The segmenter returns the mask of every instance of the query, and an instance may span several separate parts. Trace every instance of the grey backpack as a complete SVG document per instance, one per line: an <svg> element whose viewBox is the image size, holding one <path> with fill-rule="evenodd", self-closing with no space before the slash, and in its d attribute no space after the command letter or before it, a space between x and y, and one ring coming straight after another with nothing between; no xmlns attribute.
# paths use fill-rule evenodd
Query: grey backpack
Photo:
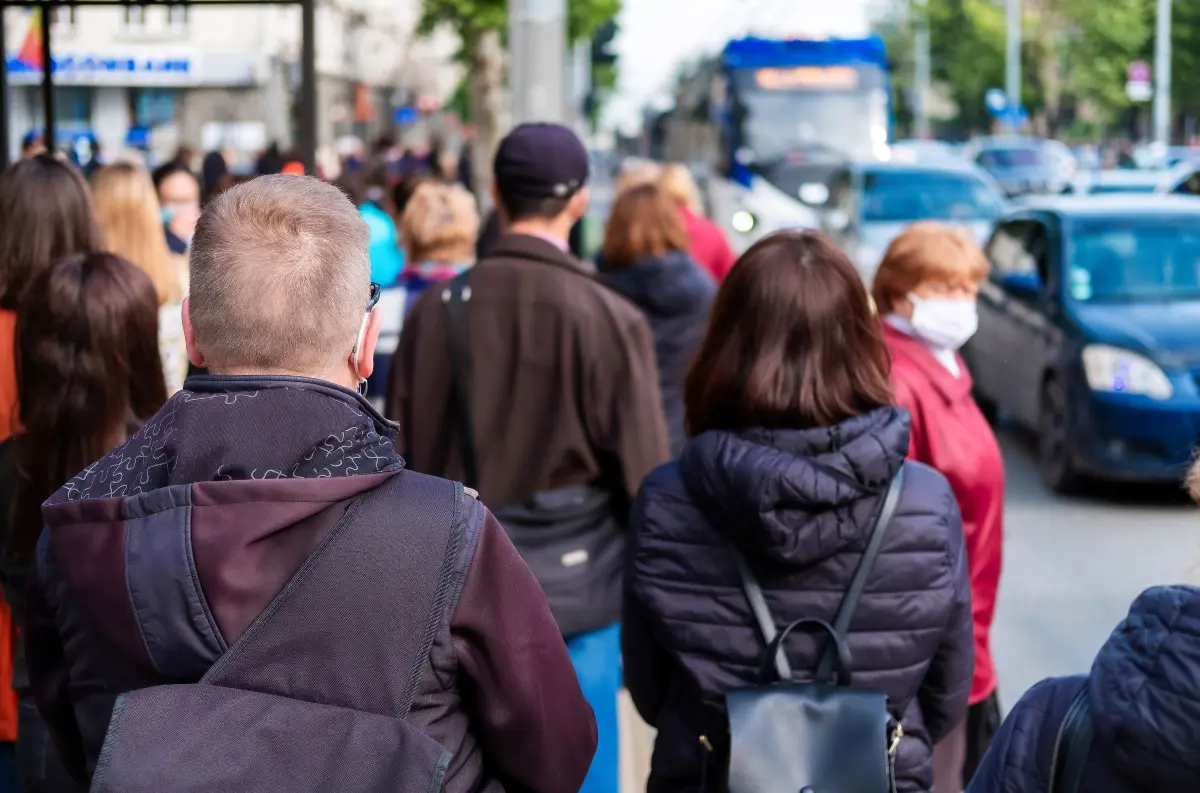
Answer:
<svg viewBox="0 0 1200 793"><path fill-rule="evenodd" d="M437 633L443 629L449 577L462 543L459 514L470 502L459 484L402 471L352 503L331 533L245 633L196 684L162 685L124 694L116 702L90 790L99 793L195 793L215 791L381 793L439 793L452 753L405 721Z"/></svg>

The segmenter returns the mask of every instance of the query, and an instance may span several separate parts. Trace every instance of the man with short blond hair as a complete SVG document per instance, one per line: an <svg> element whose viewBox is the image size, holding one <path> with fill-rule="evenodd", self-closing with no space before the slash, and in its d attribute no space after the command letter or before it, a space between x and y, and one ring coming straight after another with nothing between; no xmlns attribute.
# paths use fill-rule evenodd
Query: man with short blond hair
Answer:
<svg viewBox="0 0 1200 793"><path fill-rule="evenodd" d="M370 375L379 332L378 287L369 283L368 232L355 207L334 187L303 176L264 176L220 194L203 213L191 251L191 293L183 311L189 358L211 374L191 378L142 429L67 484L47 502L26 632L32 689L69 770L86 788L127 793L163 790L420 790L577 793L596 746L596 726L542 591L491 513L462 485L409 472L393 446L398 427L380 416L355 388Z"/></svg>

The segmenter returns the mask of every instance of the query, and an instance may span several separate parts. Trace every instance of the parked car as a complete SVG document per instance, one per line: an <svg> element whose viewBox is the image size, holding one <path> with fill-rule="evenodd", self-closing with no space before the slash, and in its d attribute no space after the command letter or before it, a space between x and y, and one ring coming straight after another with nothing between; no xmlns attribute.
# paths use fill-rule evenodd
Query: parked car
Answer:
<svg viewBox="0 0 1200 793"><path fill-rule="evenodd" d="M976 383L977 398L986 411L1004 410L1020 424L1037 432L1041 476L1054 491L1070 491L1086 478L1140 481L1177 481L1187 469L1200 433L1200 218L1200 202L1181 196L1103 196L1042 198L1015 209L1001 219L986 248L992 270L979 295L979 330L963 351Z"/></svg>
<svg viewBox="0 0 1200 793"><path fill-rule="evenodd" d="M908 224L921 220L936 220L967 227L981 245L988 239L995 221L1004 210L1004 198L994 181L983 172L958 158L938 164L859 163L847 166L834 174L828 212L824 215L824 228L853 259L865 280L870 281L888 245Z"/></svg>
<svg viewBox="0 0 1200 793"><path fill-rule="evenodd" d="M1125 169L1110 169L1092 172L1085 171L1078 174L1066 192L1082 195L1093 195L1119 193L1128 194L1132 193L1149 194L1160 192L1165 180L1171 172L1160 170Z"/></svg>
<svg viewBox="0 0 1200 793"><path fill-rule="evenodd" d="M890 162L901 164L933 164L956 163L962 160L961 153L950 144L937 140L913 139L897 141L891 146L890 155Z"/></svg>
<svg viewBox="0 0 1200 793"><path fill-rule="evenodd" d="M973 140L965 149L964 156L989 173L1009 197L1028 194L1061 193L1068 185L1078 169L1069 148L1060 142L1028 137L1012 136L997 136Z"/></svg>

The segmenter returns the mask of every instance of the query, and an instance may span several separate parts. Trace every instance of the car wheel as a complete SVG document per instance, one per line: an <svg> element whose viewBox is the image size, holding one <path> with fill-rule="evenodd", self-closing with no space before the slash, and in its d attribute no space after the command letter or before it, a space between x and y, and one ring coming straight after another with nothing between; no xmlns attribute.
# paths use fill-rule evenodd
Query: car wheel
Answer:
<svg viewBox="0 0 1200 793"><path fill-rule="evenodd" d="M1061 386L1055 380L1049 380L1043 385L1037 438L1039 465L1043 480L1048 487L1056 493L1065 494L1076 491L1081 483L1081 478L1075 468L1071 459L1066 396Z"/></svg>

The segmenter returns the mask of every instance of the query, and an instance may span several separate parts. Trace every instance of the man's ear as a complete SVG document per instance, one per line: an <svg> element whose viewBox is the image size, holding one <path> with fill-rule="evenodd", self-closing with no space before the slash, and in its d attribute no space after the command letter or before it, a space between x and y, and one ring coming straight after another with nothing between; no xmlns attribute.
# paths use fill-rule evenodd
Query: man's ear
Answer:
<svg viewBox="0 0 1200 793"><path fill-rule="evenodd" d="M186 348L189 360L196 368L202 368L206 366L206 360L203 353L196 344L195 335L190 316L190 298L184 298L182 305L182 319Z"/></svg>
<svg viewBox="0 0 1200 793"><path fill-rule="evenodd" d="M364 380L370 377L374 371L374 358L382 326L382 315L377 307L365 319L365 326L360 343L357 349L357 354L352 356L350 363L355 377Z"/></svg>
<svg viewBox="0 0 1200 793"><path fill-rule="evenodd" d="M577 221L586 215L590 200L590 193L589 188L583 187L572 197L568 205L568 209L574 222Z"/></svg>

